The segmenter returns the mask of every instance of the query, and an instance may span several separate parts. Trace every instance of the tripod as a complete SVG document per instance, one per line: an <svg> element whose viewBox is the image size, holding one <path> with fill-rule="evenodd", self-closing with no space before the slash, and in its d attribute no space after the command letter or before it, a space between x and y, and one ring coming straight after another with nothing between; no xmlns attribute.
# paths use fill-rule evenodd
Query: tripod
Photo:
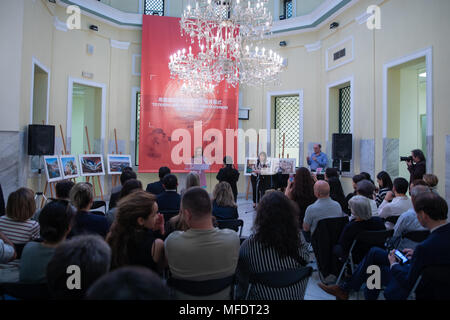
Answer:
<svg viewBox="0 0 450 320"><path fill-rule="evenodd" d="M34 198L38 205L39 205L40 202L39 201L41 197L46 201L43 203L46 203L48 199L46 197L44 193L44 192L40 191L42 190L42 170L41 166L42 162L41 159L41 155L39 155L39 159L38 178L38 192L35 193L35 197Z"/></svg>

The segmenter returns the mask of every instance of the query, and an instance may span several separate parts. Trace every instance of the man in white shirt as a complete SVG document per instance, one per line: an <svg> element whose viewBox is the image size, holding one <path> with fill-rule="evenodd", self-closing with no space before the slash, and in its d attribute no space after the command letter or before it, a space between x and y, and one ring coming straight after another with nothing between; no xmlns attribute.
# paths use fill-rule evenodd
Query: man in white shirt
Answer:
<svg viewBox="0 0 450 320"><path fill-rule="evenodd" d="M395 179L393 185L393 191L387 193L385 198L381 204L378 209L378 216L384 219L391 216L398 216L412 208L412 203L406 194L408 190L408 181L405 179L400 177ZM390 222L386 222L386 228L389 230L393 229L394 225Z"/></svg>

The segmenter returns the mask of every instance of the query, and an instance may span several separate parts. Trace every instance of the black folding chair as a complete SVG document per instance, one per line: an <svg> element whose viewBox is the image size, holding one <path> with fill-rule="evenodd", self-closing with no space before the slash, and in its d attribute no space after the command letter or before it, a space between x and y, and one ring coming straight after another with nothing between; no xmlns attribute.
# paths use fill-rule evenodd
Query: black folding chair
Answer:
<svg viewBox="0 0 450 320"><path fill-rule="evenodd" d="M94 201L92 206L91 209L92 210L98 209L104 207L104 215L106 215L107 207L106 202L104 201Z"/></svg>
<svg viewBox="0 0 450 320"><path fill-rule="evenodd" d="M390 216L384 219L387 222L389 222L395 225L397 222L400 216Z"/></svg>
<svg viewBox="0 0 450 320"><path fill-rule="evenodd" d="M304 267L279 271L267 272L250 274L249 279L249 283L246 294L245 299L246 301L250 296L251 290L256 284L260 284L267 287L274 288L286 288L294 285L305 279L309 279L313 272L313 268L308 266L309 267Z"/></svg>
<svg viewBox="0 0 450 320"><path fill-rule="evenodd" d="M221 229L231 229L237 232L239 231L239 235L241 238L244 224L244 221L240 219L231 219L229 220L217 220L218 228ZM239 230L240 227L240 232Z"/></svg>
<svg viewBox="0 0 450 320"><path fill-rule="evenodd" d="M402 236L402 238L406 238L412 241L417 242L419 243L424 241L430 234L431 233L427 230L422 230L424 231L415 231L409 232Z"/></svg>
<svg viewBox="0 0 450 320"><path fill-rule="evenodd" d="M344 264L341 269L339 276L335 284L339 284L347 265L350 265L350 267L353 274L357 266L354 262L353 254L353 250L357 243L361 243L366 244L371 246L369 247L375 247L386 248L386 243L389 238L393 236L394 230L383 230L379 231L366 231L359 233L353 242L349 252L348 256L345 260Z"/></svg>
<svg viewBox="0 0 450 320"><path fill-rule="evenodd" d="M177 209L175 210L161 210L160 212L164 217L164 221L167 222L173 217L179 214L179 210Z"/></svg>
<svg viewBox="0 0 450 320"><path fill-rule="evenodd" d="M92 214L99 215L101 216L105 216L105 213L102 211L88 211Z"/></svg>
<svg viewBox="0 0 450 320"><path fill-rule="evenodd" d="M234 274L224 278L208 280L200 281L186 280L169 277L167 281L168 286L178 291L189 295L194 296L202 297L212 295L220 292L226 289L226 288L230 288L230 299L234 298L233 297L234 286L233 285L235 276Z"/></svg>
<svg viewBox="0 0 450 320"><path fill-rule="evenodd" d="M0 283L0 295L3 300L11 300L15 299L22 300L46 300L50 299L50 293L47 284L23 283L17 282L19 283Z"/></svg>
<svg viewBox="0 0 450 320"><path fill-rule="evenodd" d="M447 289L450 288L450 265L433 265L429 266L426 266L416 281L408 296L408 300L450 300L450 291Z"/></svg>

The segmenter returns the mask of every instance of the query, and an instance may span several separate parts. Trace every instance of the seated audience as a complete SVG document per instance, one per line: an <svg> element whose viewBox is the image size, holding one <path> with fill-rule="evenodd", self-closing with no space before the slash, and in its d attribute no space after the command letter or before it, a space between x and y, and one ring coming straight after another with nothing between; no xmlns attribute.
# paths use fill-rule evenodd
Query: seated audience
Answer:
<svg viewBox="0 0 450 320"><path fill-rule="evenodd" d="M73 187L75 184L72 180L66 179L67 180L62 180L57 182L55 186L56 196L56 200L62 200L70 202L70 192ZM42 209L38 209L35 213L32 219L36 221L39 221L39 217L41 210Z"/></svg>
<svg viewBox="0 0 450 320"><path fill-rule="evenodd" d="M222 229L214 228L212 221L212 209L211 200L206 190L200 187L193 187L185 192L182 199L182 213L189 228L187 231L174 231L167 238L165 242L165 252L172 277L176 279L195 281L201 281L226 278L234 275L238 260L240 241L238 234L234 231L229 229ZM230 288L227 288L217 293L209 296L202 296L201 299L230 299ZM182 299L195 299L200 297L195 297L176 291L177 298Z"/></svg>
<svg viewBox="0 0 450 320"><path fill-rule="evenodd" d="M224 167L220 169L216 177L216 179L220 182L224 181L229 183L231 187L234 199L234 202L237 202L237 193L238 195L237 183L240 174L238 170L236 170L233 166L233 160L231 157L227 156L223 158L224 166Z"/></svg>
<svg viewBox="0 0 450 320"><path fill-rule="evenodd" d="M146 190L146 191L151 193L155 195L159 195L160 193L164 192L163 183L163 178L167 175L171 173L170 169L167 167L161 167L160 166L158 176L159 174L159 181L152 183L148 184Z"/></svg>
<svg viewBox="0 0 450 320"><path fill-rule="evenodd" d="M379 207L383 201L386 195L389 191L392 191L393 185L390 175L386 172L382 171L378 173L377 177L378 187L379 185L378 191L376 197L376 203L377 207Z"/></svg>
<svg viewBox="0 0 450 320"><path fill-rule="evenodd" d="M5 206L4 197L1 185L0 183L0 216L6 215L5 214Z"/></svg>
<svg viewBox="0 0 450 320"><path fill-rule="evenodd" d="M84 235L77 236L60 244L56 249L52 258L48 264L47 269L47 281L50 292L53 299L66 300L83 299L87 291L94 282L109 271L111 260L111 250L108 245L102 238L97 235ZM80 269L71 269L70 266L76 266ZM79 278L76 277L78 271ZM68 283L71 285L69 289Z"/></svg>
<svg viewBox="0 0 450 320"><path fill-rule="evenodd" d="M337 168L328 167L330 168L326 168L324 176L325 180L327 181L331 178L338 178L339 180L339 172Z"/></svg>
<svg viewBox="0 0 450 320"><path fill-rule="evenodd" d="M367 180L365 176L361 174L357 174L359 175L354 175L352 178L352 185L354 192L348 194L345 199L344 204L345 208L344 212L349 215L351 215L351 211L348 205L348 201L354 196L358 194L356 193L357 183L363 180Z"/></svg>
<svg viewBox="0 0 450 320"><path fill-rule="evenodd" d="M366 197L358 194L350 199L349 204L352 214L352 219L344 228L337 244L334 249L334 253L341 258L346 258L350 251L352 245L357 236L364 231L374 231L385 230L384 222L382 218L372 216L372 210L369 199ZM358 242L353 249L352 254L354 263L359 263L370 249L370 246ZM368 180L367 183L371 184ZM364 182L362 181L358 183Z"/></svg>
<svg viewBox="0 0 450 320"><path fill-rule="evenodd" d="M161 278L156 274L146 268L135 266L129 266L117 269L104 275L100 278L91 286L86 295L86 300L114 300L118 301L123 300L167 300L171 299L171 294L169 289Z"/></svg>
<svg viewBox="0 0 450 320"><path fill-rule="evenodd" d="M24 245L31 240L38 239L40 230L39 223L31 219L36 209L36 206L34 198L34 192L28 188L20 188L9 195L7 203L6 215L0 217L0 230L15 246L17 257L19 259Z"/></svg>
<svg viewBox="0 0 450 320"><path fill-rule="evenodd" d="M369 201L371 208L372 216L377 216L378 214L378 209L376 203L374 199L375 196L374 191L375 193L375 188L374 184L367 180L363 180L359 182L358 181L356 191L357 195L360 195L366 197Z"/></svg>
<svg viewBox="0 0 450 320"><path fill-rule="evenodd" d="M330 188L328 183L324 180L320 180L315 183L314 188L314 195L316 196L317 200L311 205L306 209L304 221L303 226L303 230L306 232L310 231L312 236L314 232L317 225L320 220L328 218L342 217L343 213L340 204L330 198Z"/></svg>
<svg viewBox="0 0 450 320"><path fill-rule="evenodd" d="M94 199L92 184L85 182L80 182L73 187L70 193L71 203L76 208L77 212L74 219L74 223L71 231L69 235L69 238L77 235L89 233L90 234L97 234L106 237L109 227L106 217L94 214L89 212L92 206Z"/></svg>
<svg viewBox="0 0 450 320"><path fill-rule="evenodd" d="M215 216L217 220L238 219L239 217L237 206L234 200L231 185L227 182L223 181L216 185L213 191L213 207L212 212L213 216Z"/></svg>
<svg viewBox="0 0 450 320"><path fill-rule="evenodd" d="M132 265L138 265L143 266L158 272L161 272L164 266L165 259L164 254L164 245L162 240L157 238L157 232L164 235L164 219L162 215L158 213L158 206L156 202L156 196L144 191L135 191L120 200L118 203L116 220L108 234L107 241L112 250L111 265L112 270L123 266Z"/></svg>
<svg viewBox="0 0 450 320"><path fill-rule="evenodd" d="M412 204L410 200L406 194L408 190L408 181L403 178L396 178L393 183L393 190L387 193L384 200L378 209L378 216L384 219L391 216L399 216L403 213L412 208ZM395 226L390 222L386 222L386 228L390 230Z"/></svg>
<svg viewBox="0 0 450 320"><path fill-rule="evenodd" d="M375 185L374 181L371 179L371 175L369 173L365 172L361 172L360 174L364 176L366 180L367 180L373 184L374 185Z"/></svg>
<svg viewBox="0 0 450 320"><path fill-rule="evenodd" d="M338 177L329 177L327 181L330 187L330 198L339 203L343 212L345 212L346 208L345 195L343 191L342 185Z"/></svg>
<svg viewBox="0 0 450 320"><path fill-rule="evenodd" d="M32 241L27 243L23 250L20 262L20 271L19 278L21 282L34 283L46 283L46 269L49 262L53 256L57 246L64 240L70 231L71 227L71 223L74 216L75 212L69 202L62 200L56 200L49 203L43 208L39 217L40 231L42 242L36 242Z"/></svg>
<svg viewBox="0 0 450 320"><path fill-rule="evenodd" d="M408 210L400 215L394 227L393 241L402 237L406 234L410 232L418 231L422 231L427 230L420 223L415 212L413 207ZM414 186L410 189L412 205L414 205L415 200L419 194L431 192L429 188L422 185ZM403 248L407 247L409 248L413 248L418 244L411 241L413 240L404 239L399 243L399 247Z"/></svg>
<svg viewBox="0 0 450 320"><path fill-rule="evenodd" d="M125 197L129 194L135 191L143 189L141 181L134 179L128 179L123 185L119 194L117 201ZM108 222L108 223L110 227L113 223L116 215L117 209L116 205L113 208L109 210L106 214L106 218Z"/></svg>
<svg viewBox="0 0 450 320"><path fill-rule="evenodd" d="M200 178L198 174L191 172L187 174L186 179L185 188L180 191L180 196L182 197L185 191L192 187L196 186L200 186Z"/></svg>
<svg viewBox="0 0 450 320"><path fill-rule="evenodd" d="M303 222L307 208L314 203L317 199L314 193L314 182L310 172L307 168L303 167L297 169L293 182L289 182L287 187L285 191L285 195L290 199L297 203L299 210L299 222L301 227L303 226Z"/></svg>
<svg viewBox="0 0 450 320"><path fill-rule="evenodd" d="M447 220L448 216L448 206L445 200L432 192L418 194L413 205L420 224L431 232L428 238L417 246L415 250L405 248L403 252L410 261L400 264L394 253L395 249L390 252L376 247L372 248L357 268L351 279L340 285L333 285L329 286L319 283L320 288L341 300L347 300L351 291L359 291L362 285L366 284L367 278L372 275L366 271L370 265L378 265L381 269L381 285L384 289L384 297L388 300L405 300L424 268L430 266L450 265L450 225ZM448 296L449 293L438 290L448 290L448 288L438 288L429 283L418 287L415 294L423 299L437 299L441 296ZM377 300L380 290L376 289L369 289L365 287L365 297L369 300Z"/></svg>
<svg viewBox="0 0 450 320"><path fill-rule="evenodd" d="M438 190L437 192L437 187L439 180L437 176L433 174L425 174L423 177L424 182L430 187L431 191L439 195Z"/></svg>
<svg viewBox="0 0 450 320"><path fill-rule="evenodd" d="M238 298L244 298L247 290L249 275L257 273L287 270L306 266L309 260L309 253L306 245L301 242L299 221L298 217L299 211L296 205L280 192L265 193L258 206L252 235L244 241L240 249L237 271L238 286L236 291ZM287 288L270 288L257 283L251 290L249 300L303 300L307 286L308 278Z"/></svg>
<svg viewBox="0 0 450 320"><path fill-rule="evenodd" d="M14 244L1 232L0 233L0 264L5 264L15 259L16 259L16 255L15 248Z"/></svg>
<svg viewBox="0 0 450 320"><path fill-rule="evenodd" d="M137 179L137 175L136 174L131 167L124 167L120 176L120 186L117 186L112 189L109 204L108 210L110 210L116 207L117 203L120 198L122 188L127 181L131 179Z"/></svg>
<svg viewBox="0 0 450 320"><path fill-rule="evenodd" d="M181 198L177 191L178 182L176 176L172 174L167 174L163 179L163 183L164 191L157 195L157 201L158 207L161 212L172 211L176 211L180 209L180 204Z"/></svg>

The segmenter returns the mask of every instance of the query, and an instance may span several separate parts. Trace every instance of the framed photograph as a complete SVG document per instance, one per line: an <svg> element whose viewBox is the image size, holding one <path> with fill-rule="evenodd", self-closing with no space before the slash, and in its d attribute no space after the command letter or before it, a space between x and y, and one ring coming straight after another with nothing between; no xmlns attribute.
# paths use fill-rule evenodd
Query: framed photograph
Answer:
<svg viewBox="0 0 450 320"><path fill-rule="evenodd" d="M99 154L84 154L79 156L80 168L80 172L81 176L96 176L105 175L104 165L103 160L103 156Z"/></svg>
<svg viewBox="0 0 450 320"><path fill-rule="evenodd" d="M49 182L53 182L57 181L62 180L62 172L58 156L44 156L44 163L45 171L48 183Z"/></svg>
<svg viewBox="0 0 450 320"><path fill-rule="evenodd" d="M244 175L247 176L251 176L252 171L253 171L256 166L257 162L257 158L246 158L245 161Z"/></svg>
<svg viewBox="0 0 450 320"><path fill-rule="evenodd" d="M108 154L107 157L108 174L113 175L117 175L121 174L123 169L126 167L130 167L132 166L131 161L131 157L130 155L126 155Z"/></svg>
<svg viewBox="0 0 450 320"><path fill-rule="evenodd" d="M62 171L62 174L64 179L76 178L80 175L79 170L78 163L75 155L63 155L59 157Z"/></svg>
<svg viewBox="0 0 450 320"><path fill-rule="evenodd" d="M272 172L275 174L279 172L282 174L295 174L296 164L296 159L294 158L273 158L272 161Z"/></svg>

